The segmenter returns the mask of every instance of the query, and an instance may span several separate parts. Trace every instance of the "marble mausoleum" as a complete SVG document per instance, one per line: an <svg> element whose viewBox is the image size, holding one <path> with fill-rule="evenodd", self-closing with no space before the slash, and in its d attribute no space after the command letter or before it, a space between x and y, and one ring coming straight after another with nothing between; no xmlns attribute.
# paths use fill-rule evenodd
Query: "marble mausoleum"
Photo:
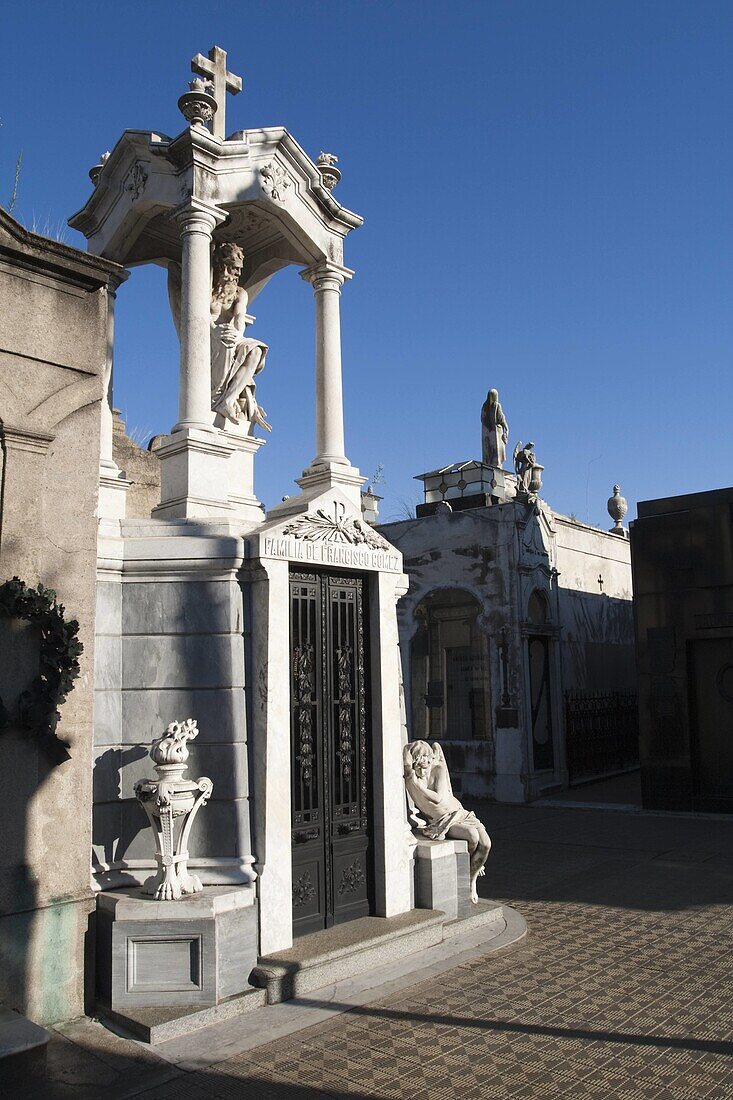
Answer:
<svg viewBox="0 0 733 1100"><path fill-rule="evenodd" d="M491 389L482 410L482 461L468 460L419 475L425 494L414 519L379 525L378 531L401 552L410 587L397 606L408 732L411 738L441 742L458 794L510 802L526 802L567 786L570 778L583 778L583 768L613 771L638 763L631 569L628 535L618 519L609 532L556 512L540 496L543 468L537 461L533 443L514 445L514 471L504 469L509 427L496 390ZM587 719L587 730L579 729L580 740L587 743L599 740L592 727L605 726L602 760L585 758L569 769L567 731L573 706ZM618 493L609 502L609 511L616 519ZM613 729L615 713L627 731Z"/></svg>
<svg viewBox="0 0 733 1100"><path fill-rule="evenodd" d="M447 924L458 920L503 929L502 907L469 898L473 834L426 837L408 816L403 751L407 738L403 713L396 606L407 587L401 553L363 517L361 474L345 455L339 310L342 289L354 274L344 263L344 238L363 222L333 195L341 174L331 153L312 159L285 128L228 130L226 103L242 86L219 47L192 59L194 78L177 103L186 123L178 135L128 129L90 171L92 193L69 223L87 237L89 256L69 248L49 258L57 288L65 264L81 311L62 329L80 352L67 366L89 380L84 417L96 419L78 459L93 457L85 472L83 601L72 586L59 586L85 640L67 688L89 728L70 726L56 777L75 776L75 815L91 824L70 844L80 885L79 914L55 942L68 961L69 987L65 1001L42 1007L3 988L0 999L43 1024L94 1010L152 1041L325 984L335 965L353 972L441 941ZM255 459L272 427L261 402L277 354L250 333L252 303L280 270L297 265L315 304L314 455L305 455L297 492L266 513L255 492ZM124 441L112 412L115 291L142 264L156 264L167 271L169 304L180 345L178 418L143 461ZM19 411L15 428L3 423L3 443L42 457L55 435L47 416L36 439ZM56 580L33 554L18 558L24 582ZM125 452L135 460L134 503L129 479L114 459ZM31 959L22 977L42 991L45 979ZM15 454L7 450L6 485L16 484ZM75 712L57 692L64 731ZM22 336L11 331L6 341L9 356L17 355ZM349 935L335 946L329 930L349 924ZM65 482L57 503L69 502L74 484ZM12 608L31 598L10 589ZM3 534L11 529L3 497Z"/></svg>

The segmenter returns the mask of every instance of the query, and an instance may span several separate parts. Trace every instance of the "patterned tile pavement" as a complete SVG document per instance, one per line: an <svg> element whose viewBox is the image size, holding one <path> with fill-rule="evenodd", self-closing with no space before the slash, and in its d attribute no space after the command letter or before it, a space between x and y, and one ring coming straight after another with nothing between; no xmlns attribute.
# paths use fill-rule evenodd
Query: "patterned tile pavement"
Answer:
<svg viewBox="0 0 733 1100"><path fill-rule="evenodd" d="M494 833L494 852L485 887L523 912L531 931L525 940L503 952L470 961L441 976L197 1072L178 1074L168 1082L134 1093L149 1100L272 1100L312 1100L345 1096L417 1100L540 1100L546 1098L637 1100L695 1100L733 1097L733 822L567 808L522 808L487 806L480 811Z"/></svg>

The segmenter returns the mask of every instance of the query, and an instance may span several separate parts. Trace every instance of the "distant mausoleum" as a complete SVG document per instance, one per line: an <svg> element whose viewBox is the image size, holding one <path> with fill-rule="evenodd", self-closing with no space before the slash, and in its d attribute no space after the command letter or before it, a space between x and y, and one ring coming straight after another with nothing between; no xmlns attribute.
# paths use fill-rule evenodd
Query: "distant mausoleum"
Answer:
<svg viewBox="0 0 733 1100"><path fill-rule="evenodd" d="M616 525L607 532L554 511L539 495L543 474L531 443L514 447L514 473L503 469L509 428L493 389L482 411L484 438L482 461L468 460L417 476L424 483L424 502L417 507L417 518L379 526L380 531L401 553L411 585L397 607L409 736L442 743L456 787L465 795L511 802L529 801L581 779L626 770L638 761L630 555L627 535L621 524L626 508L617 486L608 506Z"/></svg>

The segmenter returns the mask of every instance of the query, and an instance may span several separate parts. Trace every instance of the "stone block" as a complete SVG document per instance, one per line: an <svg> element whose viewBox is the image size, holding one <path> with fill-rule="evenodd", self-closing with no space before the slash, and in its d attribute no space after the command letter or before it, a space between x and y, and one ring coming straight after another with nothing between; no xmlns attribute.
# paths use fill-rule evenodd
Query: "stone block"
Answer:
<svg viewBox="0 0 733 1100"><path fill-rule="evenodd" d="M120 638L109 635L103 635L95 639L94 656L94 685L97 690L119 690L122 685L122 650Z"/></svg>
<svg viewBox="0 0 733 1100"><path fill-rule="evenodd" d="M100 746L119 745L122 738L122 698L121 693L118 689L106 690L99 689L94 692L94 744Z"/></svg>
<svg viewBox="0 0 733 1100"><path fill-rule="evenodd" d="M242 600L241 589L235 581L189 581L126 582L124 586L124 597L122 611L122 634L208 634L241 633L243 629Z"/></svg>
<svg viewBox="0 0 733 1100"><path fill-rule="evenodd" d="M8 1089L12 1086L28 1085L30 1079L39 1079L44 1076L46 1065L47 1047L50 1037L49 1032L18 1013L0 1006L0 1090Z"/></svg>
<svg viewBox="0 0 733 1100"><path fill-rule="evenodd" d="M199 730L197 746L210 742L222 743L244 741L246 736L245 707L245 694L241 687L232 688L223 687L212 689L191 690L186 688L163 689L154 691L128 689L122 693L121 737L123 742L137 743L151 740L153 736L160 736L170 722L186 717L195 717Z"/></svg>
<svg viewBox="0 0 733 1100"><path fill-rule="evenodd" d="M257 960L257 911L251 889L223 886L206 888L203 893L173 902L157 901L136 889L103 892L97 898L97 994L113 1011L138 1007L195 1006L214 1005L249 988L248 978Z"/></svg>
<svg viewBox="0 0 733 1100"><path fill-rule="evenodd" d="M189 749L188 776L197 779L203 776L210 778L214 785L214 798L219 801L226 799L234 799L248 796L247 752L245 743L218 745L193 743ZM139 779L155 779L154 765L148 754L148 746L142 745L136 749L126 749L128 756L127 762L123 751L119 779L119 796L125 799L134 799L134 786Z"/></svg>
<svg viewBox="0 0 733 1100"><path fill-rule="evenodd" d="M139 635L122 638L122 689L193 688L244 687L244 659L242 638L235 635L203 635L181 636ZM98 686L115 686L107 683Z"/></svg>
<svg viewBox="0 0 733 1100"><path fill-rule="evenodd" d="M117 581L99 581L97 585L97 594L95 612L95 632L98 637L102 635L119 635L121 631L122 585Z"/></svg>
<svg viewBox="0 0 733 1100"><path fill-rule="evenodd" d="M459 840L433 840L419 838L415 848L415 903L417 908L438 910L444 912L448 920L462 919L471 913L469 858L467 841Z"/></svg>

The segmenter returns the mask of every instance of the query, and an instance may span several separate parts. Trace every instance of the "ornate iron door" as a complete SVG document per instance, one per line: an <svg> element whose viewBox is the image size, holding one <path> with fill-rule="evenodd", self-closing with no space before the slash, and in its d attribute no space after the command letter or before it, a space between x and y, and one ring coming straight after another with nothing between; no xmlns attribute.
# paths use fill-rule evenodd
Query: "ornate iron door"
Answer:
<svg viewBox="0 0 733 1100"><path fill-rule="evenodd" d="M318 573L291 572L291 764L292 790L293 932L299 936L371 913L372 881L370 826L370 765L367 740L367 683L362 578Z"/></svg>

